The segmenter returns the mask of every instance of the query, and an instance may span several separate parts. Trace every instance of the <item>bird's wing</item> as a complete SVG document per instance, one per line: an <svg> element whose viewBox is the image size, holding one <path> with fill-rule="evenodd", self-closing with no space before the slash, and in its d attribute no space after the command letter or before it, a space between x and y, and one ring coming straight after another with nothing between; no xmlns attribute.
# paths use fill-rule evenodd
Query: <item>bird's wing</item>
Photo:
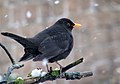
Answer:
<svg viewBox="0 0 120 84"><path fill-rule="evenodd" d="M41 42L39 48L38 49L40 53L41 51L42 55L39 55L37 58L37 59L35 57L34 61L36 59L37 60L42 60L46 58L47 59L53 58L54 57L66 51L69 47L70 43L70 39L71 39L69 35L66 33L59 33L61 34L56 34L48 37Z"/></svg>

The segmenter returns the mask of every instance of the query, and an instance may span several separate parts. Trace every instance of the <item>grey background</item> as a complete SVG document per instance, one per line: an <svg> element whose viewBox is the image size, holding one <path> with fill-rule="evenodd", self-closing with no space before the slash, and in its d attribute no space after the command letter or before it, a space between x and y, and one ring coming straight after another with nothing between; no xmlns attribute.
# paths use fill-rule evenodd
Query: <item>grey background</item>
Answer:
<svg viewBox="0 0 120 84"><path fill-rule="evenodd" d="M62 80L58 80L51 82L46 82L43 84L74 84L72 83L79 84L120 84L120 0L58 0L60 1L54 0L0 0L0 32L3 31L7 31L15 33L19 35L27 37L31 37L35 35L37 33L43 30L47 27L51 25L60 18L63 17L67 17L74 21L74 22L82 24L82 27L73 30L74 42L74 47L70 55L64 60L60 61L60 63L64 66L82 57L84 58L84 62L69 70L70 72L81 71L81 72L86 71L91 71L95 74L93 75L95 76L86 78L80 80L70 81ZM22 46L13 40L7 38L0 35L0 42L4 44L10 52L17 62L21 56L22 56L24 52ZM38 67L41 67L44 71L47 68L43 66L41 62L35 62L29 61L27 62L22 62L26 65L24 67L18 70L13 71L14 74L17 74L23 77L27 77L25 76L32 70ZM0 75L4 75L3 74L11 64L5 52L0 47ZM53 68L59 67L55 64L51 64L49 65L55 67Z"/></svg>

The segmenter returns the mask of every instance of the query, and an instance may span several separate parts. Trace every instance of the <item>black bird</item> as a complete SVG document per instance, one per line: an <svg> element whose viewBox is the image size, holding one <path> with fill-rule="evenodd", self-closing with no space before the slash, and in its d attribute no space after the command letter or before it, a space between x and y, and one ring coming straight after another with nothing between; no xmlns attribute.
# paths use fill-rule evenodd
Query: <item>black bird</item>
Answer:
<svg viewBox="0 0 120 84"><path fill-rule="evenodd" d="M23 55L19 61L19 62L22 61L26 61L32 59L34 60L32 61L41 61L45 59L49 60L48 61L48 63L52 63L54 62L58 63L57 61L64 59L68 56L73 47L73 38L72 33L71 33L73 28L76 27L82 26L80 24L74 23L69 19L65 18L62 18L60 19L54 24L48 28L39 33L33 37L31 38L25 38L11 33L5 32L0 33L5 36L9 37L15 40L19 43L24 47L25 54Z"/></svg>

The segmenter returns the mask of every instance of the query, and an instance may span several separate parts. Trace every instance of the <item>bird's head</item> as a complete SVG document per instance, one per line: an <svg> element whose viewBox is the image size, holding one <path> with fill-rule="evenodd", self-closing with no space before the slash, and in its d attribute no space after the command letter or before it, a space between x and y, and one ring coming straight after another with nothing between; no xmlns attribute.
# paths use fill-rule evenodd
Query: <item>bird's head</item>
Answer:
<svg viewBox="0 0 120 84"><path fill-rule="evenodd" d="M56 23L57 24L59 24L65 27L66 28L71 31L73 28L80 27L82 25L80 24L72 22L70 19L64 18L59 19Z"/></svg>

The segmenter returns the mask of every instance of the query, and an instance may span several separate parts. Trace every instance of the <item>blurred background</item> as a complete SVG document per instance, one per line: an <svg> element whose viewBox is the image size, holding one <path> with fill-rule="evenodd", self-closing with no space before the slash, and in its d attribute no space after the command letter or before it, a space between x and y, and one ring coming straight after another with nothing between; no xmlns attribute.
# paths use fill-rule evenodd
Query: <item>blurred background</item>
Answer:
<svg viewBox="0 0 120 84"><path fill-rule="evenodd" d="M53 24L60 18L65 17L67 17L74 21L74 22L82 24L82 27L73 30L74 42L74 47L72 51L68 57L64 60L60 61L60 63L64 66L82 57L84 58L84 63L80 64L69 70L69 72L77 72L92 71L94 74L94 76L86 78L84 78L80 80L69 81L65 80L58 80L51 82L46 82L43 84L98 84L120 84L120 0L0 0L0 32L5 31L12 32L25 37L31 37L33 36L37 33L43 30L47 27ZM0 43L4 44L12 55L17 62L24 53L23 48L23 47L15 41L1 35L0 36ZM35 62L29 61L27 62L21 62L25 64L25 66L24 67L18 70L14 70L12 75L16 75L16 74L23 77L26 77L29 72L38 67L41 67L44 71L47 68L43 66L41 62ZM6 54L2 48L0 48L0 75L3 75L7 70L8 66L12 65L11 64ZM55 68L58 67L56 64L51 64L48 66L51 66Z"/></svg>

